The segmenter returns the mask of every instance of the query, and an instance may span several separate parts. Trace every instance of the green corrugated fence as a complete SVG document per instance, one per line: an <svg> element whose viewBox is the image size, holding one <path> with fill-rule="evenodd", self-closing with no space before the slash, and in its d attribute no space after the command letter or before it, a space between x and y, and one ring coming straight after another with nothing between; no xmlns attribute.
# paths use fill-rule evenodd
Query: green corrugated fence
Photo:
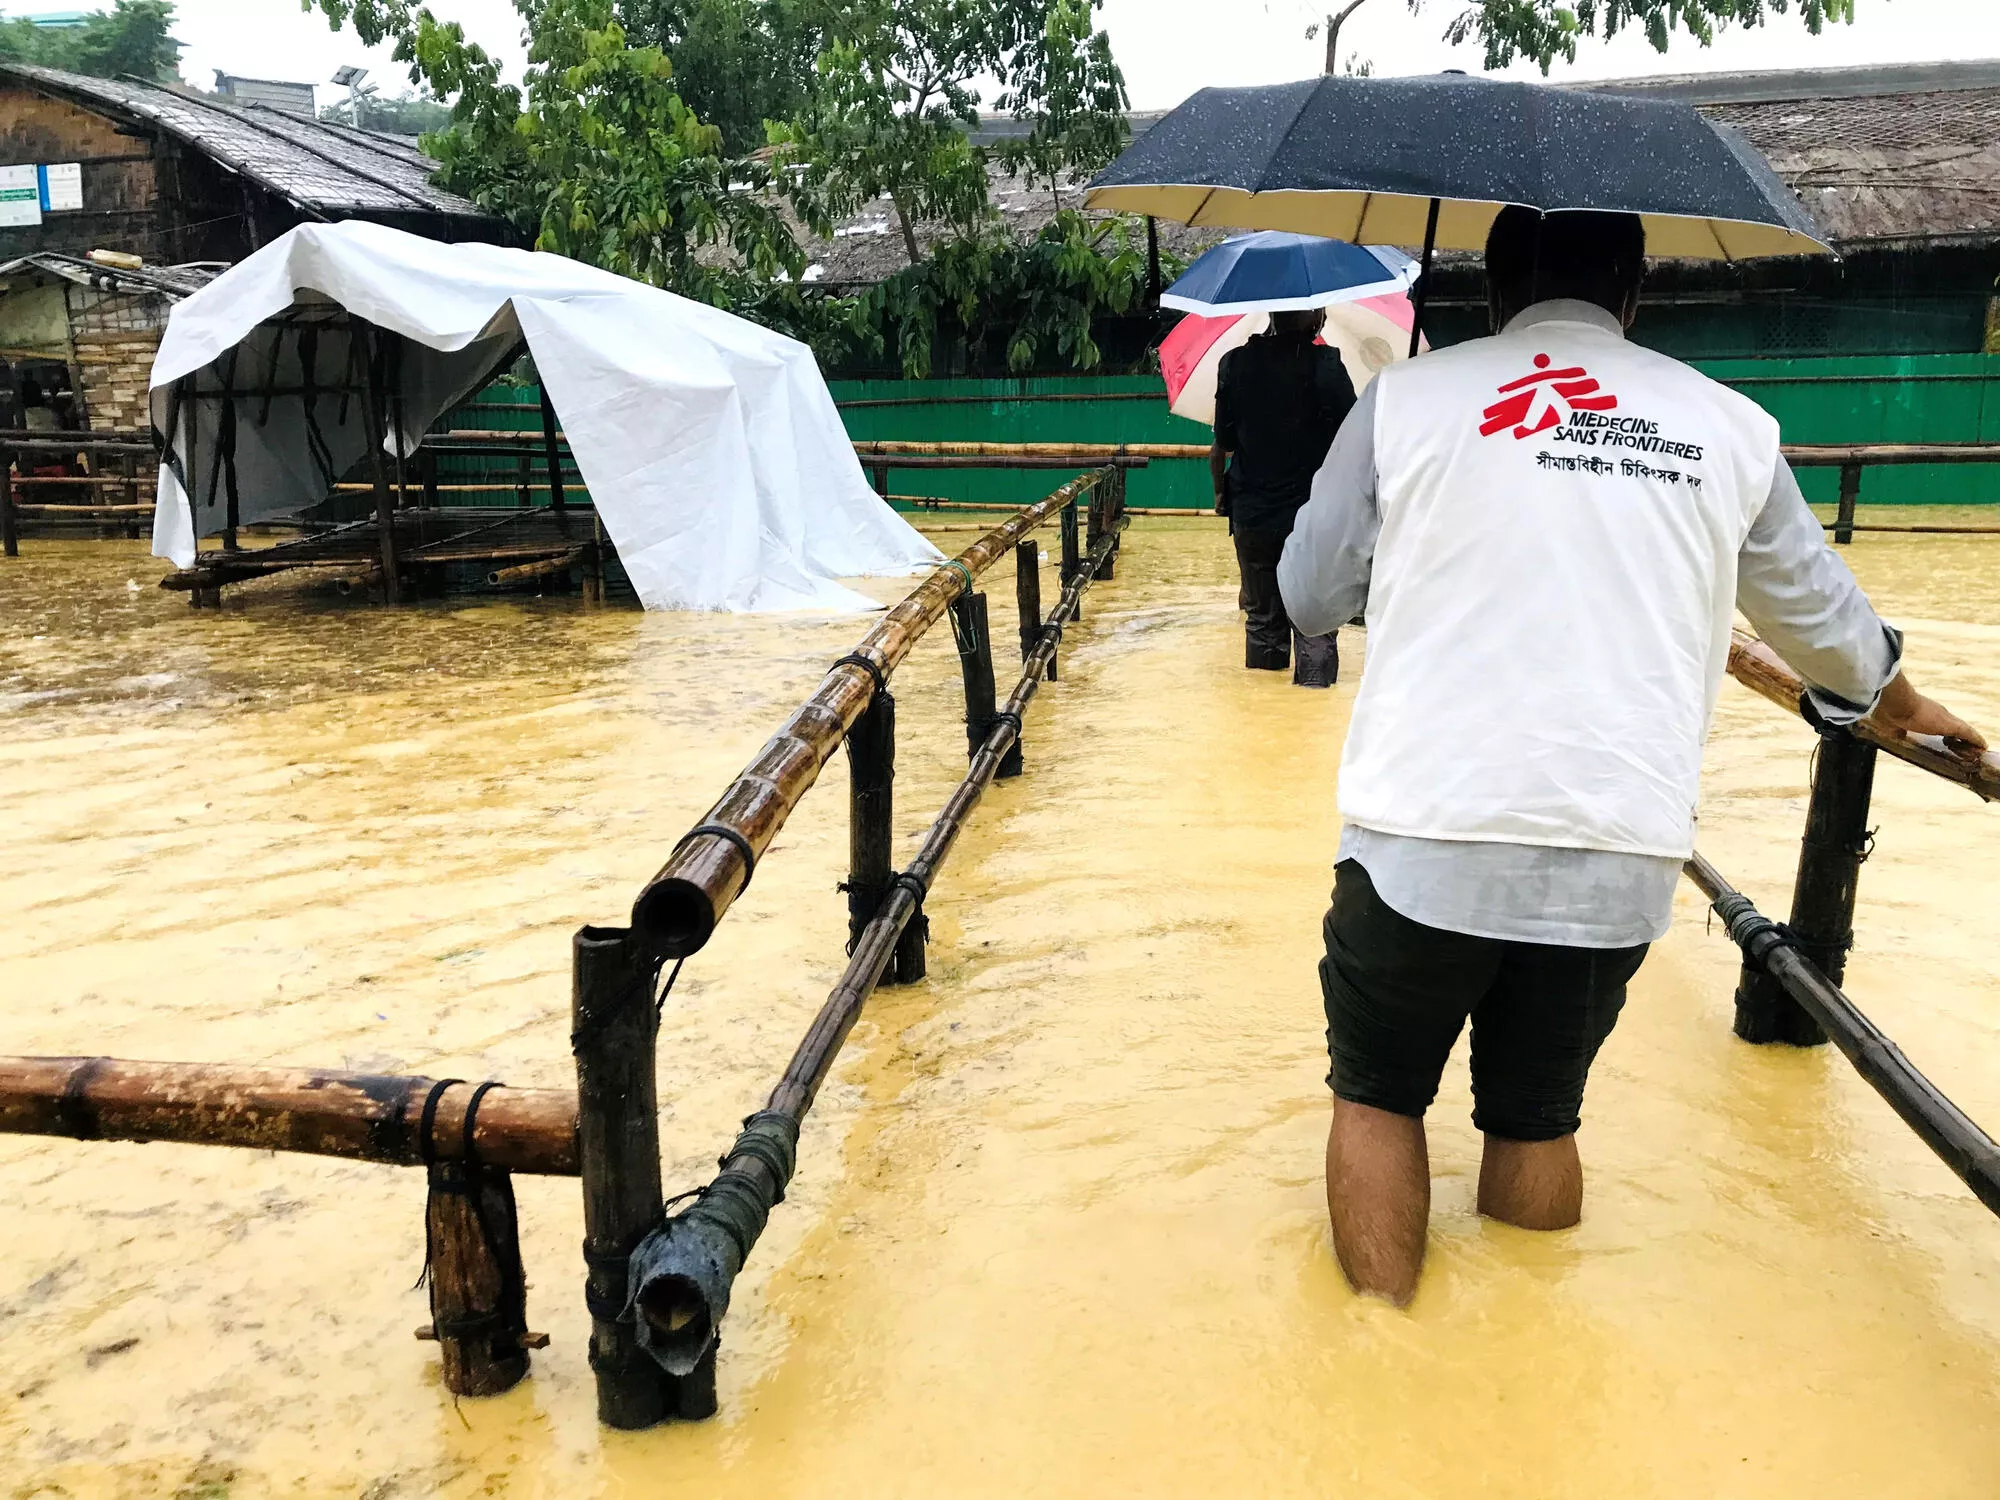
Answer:
<svg viewBox="0 0 2000 1500"><path fill-rule="evenodd" d="M1697 367L1744 392L1777 416L1789 444L2000 442L2000 356L1962 354L1697 361ZM850 435L858 440L1157 443L1207 443L1209 428L1168 414L1158 376L1115 376L1011 380L835 381L830 385ZM1861 498L1867 504L2000 504L2000 465L1878 467L1864 471ZM1027 504L1052 488L1049 473L966 470L891 470L892 494ZM1129 505L1207 509L1212 497L1203 461L1157 461L1130 476ZM477 399L519 405L522 413L484 411L451 416L449 427L539 428L539 392L533 387L491 387ZM456 458L444 460L455 476L501 482L514 476L505 461ZM1808 468L1799 473L1808 498L1831 505L1837 492L1837 470ZM544 500L537 455L533 463L536 503ZM475 497L495 506L514 503L508 494Z"/></svg>

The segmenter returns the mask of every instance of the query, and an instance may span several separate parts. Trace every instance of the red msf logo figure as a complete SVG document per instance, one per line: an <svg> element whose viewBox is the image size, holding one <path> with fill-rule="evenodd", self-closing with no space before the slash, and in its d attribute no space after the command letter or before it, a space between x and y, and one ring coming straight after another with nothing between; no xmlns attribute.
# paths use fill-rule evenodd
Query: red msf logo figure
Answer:
<svg viewBox="0 0 2000 1500"><path fill-rule="evenodd" d="M1601 393L1599 382L1580 366L1550 370L1551 356L1538 353L1534 358L1536 372L1498 387L1502 399L1485 409L1480 434L1488 437L1510 426L1517 441L1563 424L1571 410L1606 411L1617 408L1617 397Z"/></svg>

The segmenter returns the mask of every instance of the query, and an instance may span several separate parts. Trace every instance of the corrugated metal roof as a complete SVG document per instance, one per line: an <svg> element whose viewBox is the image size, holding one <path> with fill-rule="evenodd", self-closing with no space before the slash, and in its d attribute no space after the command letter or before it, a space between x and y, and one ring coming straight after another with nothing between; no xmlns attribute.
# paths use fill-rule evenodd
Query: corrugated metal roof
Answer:
<svg viewBox="0 0 2000 1500"><path fill-rule="evenodd" d="M129 80L104 80L31 65L0 63L0 81L11 81L71 100L88 108L154 126L320 217L427 214L491 221L494 217L469 200L434 186L429 179L437 164L421 154L408 139Z"/></svg>

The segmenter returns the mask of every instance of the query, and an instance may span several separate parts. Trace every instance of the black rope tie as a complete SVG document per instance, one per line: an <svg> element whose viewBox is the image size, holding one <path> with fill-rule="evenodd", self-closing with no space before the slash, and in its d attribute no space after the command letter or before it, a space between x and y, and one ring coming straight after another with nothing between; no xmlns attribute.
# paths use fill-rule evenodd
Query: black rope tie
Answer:
<svg viewBox="0 0 2000 1500"><path fill-rule="evenodd" d="M834 660L829 671L845 666L855 666L865 671L873 681L875 692L879 694L886 694L888 690L887 677L882 667L871 659L858 653L852 653Z"/></svg>
<svg viewBox="0 0 2000 1500"><path fill-rule="evenodd" d="M1012 711L1001 710L996 712L988 719L988 731L989 735L994 727L1004 723L1011 725L1017 742L1023 737L1024 727L1020 714Z"/></svg>
<svg viewBox="0 0 2000 1500"><path fill-rule="evenodd" d="M95 1140L100 1136L95 1110L85 1096L85 1092L110 1059L97 1057L81 1063L70 1075L57 1101L56 1112L66 1134L79 1141Z"/></svg>
<svg viewBox="0 0 2000 1500"><path fill-rule="evenodd" d="M916 908L908 925L915 927L920 934L928 935L928 921L924 906L929 889L923 879L911 871L893 873L886 886L884 893L885 897L899 887L910 892L915 902Z"/></svg>
<svg viewBox="0 0 2000 1500"><path fill-rule="evenodd" d="M753 876L757 861L757 855L748 838L739 831L722 824L705 822L691 829L676 845L673 853L677 854L696 838L706 835L720 838L729 843L739 852L745 867L744 878L738 894L747 889Z"/></svg>
<svg viewBox="0 0 2000 1500"><path fill-rule="evenodd" d="M437 1159L434 1135L436 1115L444 1093L450 1088L466 1081L460 1078L445 1078L434 1082L426 1096L420 1117L417 1146L420 1161L427 1166L435 1164Z"/></svg>

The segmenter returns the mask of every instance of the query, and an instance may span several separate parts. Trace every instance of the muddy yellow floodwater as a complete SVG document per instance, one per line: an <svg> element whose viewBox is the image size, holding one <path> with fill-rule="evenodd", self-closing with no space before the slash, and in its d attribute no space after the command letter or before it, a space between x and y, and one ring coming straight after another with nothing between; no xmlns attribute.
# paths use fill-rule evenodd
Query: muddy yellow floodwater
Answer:
<svg viewBox="0 0 2000 1500"><path fill-rule="evenodd" d="M931 979L875 999L806 1127L797 1181L738 1288L720 1359L721 1416L701 1425L610 1435L594 1423L574 1182L519 1181L531 1324L554 1339L516 1392L454 1404L421 1342L422 1176L384 1167L189 1147L0 1139L0 1496L1323 1496L1409 1497L1992 1496L2000 1474L2000 1228L1831 1051L1752 1050L1729 1036L1735 954L1687 892L1600 1064L1586 1107L1587 1214L1577 1231L1541 1237L1480 1222L1472 1210L1477 1146L1461 1054L1431 1120L1437 1186L1431 1267L1408 1315L1356 1300L1332 1265L1319 1182L1326 1071L1314 962L1337 830L1334 777L1362 641L1331 693L1245 673L1225 541L1212 522L1140 521L1029 719L1027 776L990 791L933 897ZM666 850L866 623L636 614L557 601L362 608L258 589L216 614L160 593L141 544L30 541L0 572L0 1051L395 1069L551 1086L567 1083L567 936L582 922L617 922ZM1885 760L1850 991L1973 1116L2000 1126L2000 810ZM739 1117L757 1105L840 968L846 774L835 765L668 1003L658 1062L669 1190L702 1182ZM1913 676L1989 726L2000 726L2000 538L1868 536L1848 554L1886 612L1908 628ZM1810 733L1731 684L1711 751L1702 847L1769 911L1782 913L1803 816ZM899 837L909 848L964 767L954 659L942 631L900 673ZM1008 581L994 574L996 637L1012 640Z"/></svg>

